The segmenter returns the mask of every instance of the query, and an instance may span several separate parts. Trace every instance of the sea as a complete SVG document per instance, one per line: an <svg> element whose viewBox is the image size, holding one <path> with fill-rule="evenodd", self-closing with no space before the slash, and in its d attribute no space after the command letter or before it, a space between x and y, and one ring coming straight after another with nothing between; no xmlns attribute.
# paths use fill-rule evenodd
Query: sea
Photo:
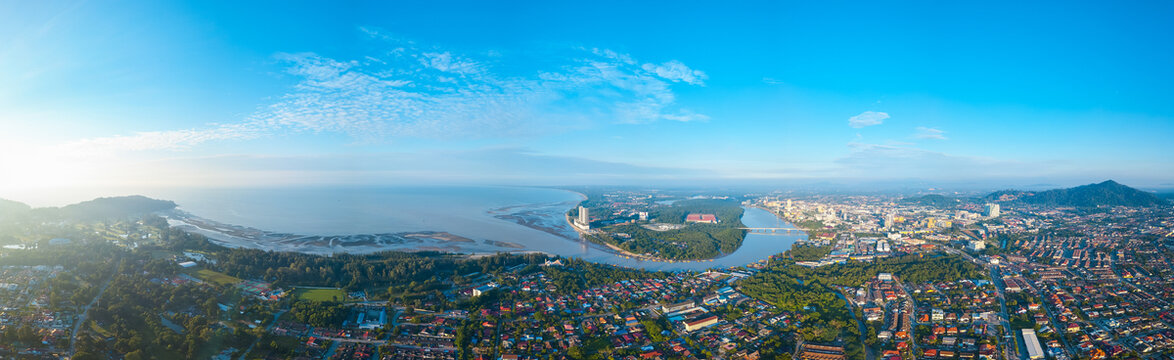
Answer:
<svg viewBox="0 0 1174 360"><path fill-rule="evenodd" d="M344 252L361 253L388 250L431 250L476 254L503 252L539 252L628 267L667 271L718 269L751 264L787 250L806 235L797 232L786 235L749 233L738 250L709 261L671 262L640 260L623 256L601 246L582 240L566 221L565 213L586 198L581 193L551 188L492 186L399 186L395 187L343 187L161 190L148 196L175 201L179 206L177 216L170 217L173 225L203 234L221 245L324 254ZM747 208L741 221L749 227L794 227L770 212L756 208Z"/></svg>

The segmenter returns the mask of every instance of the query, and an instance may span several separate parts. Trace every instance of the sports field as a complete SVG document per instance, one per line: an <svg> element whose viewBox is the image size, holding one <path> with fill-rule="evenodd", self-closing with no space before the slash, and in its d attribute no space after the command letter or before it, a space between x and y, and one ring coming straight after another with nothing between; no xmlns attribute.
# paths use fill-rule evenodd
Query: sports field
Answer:
<svg viewBox="0 0 1174 360"><path fill-rule="evenodd" d="M293 291L293 295L296 299L303 300L324 302L329 301L345 301L347 297L345 292L341 289L333 288L324 289L320 288L298 288Z"/></svg>
<svg viewBox="0 0 1174 360"><path fill-rule="evenodd" d="M241 279L218 272L206 269L195 271L194 276L202 280L211 282L222 285L229 285L238 283L242 281Z"/></svg>

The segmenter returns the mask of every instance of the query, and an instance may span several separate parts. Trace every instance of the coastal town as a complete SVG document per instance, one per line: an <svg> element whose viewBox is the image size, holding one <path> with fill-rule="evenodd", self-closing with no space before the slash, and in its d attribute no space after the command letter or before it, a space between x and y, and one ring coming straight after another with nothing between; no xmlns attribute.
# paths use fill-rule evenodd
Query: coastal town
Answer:
<svg viewBox="0 0 1174 360"><path fill-rule="evenodd" d="M610 213L591 216L589 201L567 216L587 228L617 233L615 226L692 228L734 221L720 214L726 205L767 210L806 234L787 251L741 266L694 271L652 271L595 264L580 259L534 254L467 258L437 253L394 253L326 256L223 248L150 216L109 221L11 222L4 228L12 242L0 255L0 355L24 358L153 358L282 359L802 359L806 360L987 359L1170 359L1174 353L1174 269L1174 210L1169 206L1064 206L936 195L900 196L839 196L774 193L724 194L693 198L624 191L622 196L605 196ZM118 305L116 299L131 299L132 306ZM136 351L155 348L161 356Z"/></svg>
<svg viewBox="0 0 1174 360"><path fill-rule="evenodd" d="M1174 1L575 1L250 1L0 0L0 360L1174 360Z"/></svg>

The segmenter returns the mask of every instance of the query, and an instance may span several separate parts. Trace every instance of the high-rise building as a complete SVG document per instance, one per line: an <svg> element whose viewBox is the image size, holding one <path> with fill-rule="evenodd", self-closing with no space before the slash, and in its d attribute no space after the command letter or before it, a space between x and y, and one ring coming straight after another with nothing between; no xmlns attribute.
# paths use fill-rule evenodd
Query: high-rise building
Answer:
<svg viewBox="0 0 1174 360"><path fill-rule="evenodd" d="M792 201L791 199L787 199L786 202L785 209L787 212L791 212L792 210Z"/></svg>
<svg viewBox="0 0 1174 360"><path fill-rule="evenodd" d="M1000 205L995 203L987 203L985 206L985 216L991 218L1000 217Z"/></svg>
<svg viewBox="0 0 1174 360"><path fill-rule="evenodd" d="M883 226L886 228L892 228L894 224L894 216L891 214L886 214L884 218L884 221Z"/></svg>
<svg viewBox="0 0 1174 360"><path fill-rule="evenodd" d="M586 227L590 224L590 220L589 211L586 207L580 206L578 213L578 222L580 226Z"/></svg>

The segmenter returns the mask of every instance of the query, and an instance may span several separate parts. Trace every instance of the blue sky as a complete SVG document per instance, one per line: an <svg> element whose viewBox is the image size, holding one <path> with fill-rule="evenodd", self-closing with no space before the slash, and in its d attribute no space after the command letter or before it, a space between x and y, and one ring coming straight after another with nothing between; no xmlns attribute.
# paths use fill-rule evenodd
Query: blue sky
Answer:
<svg viewBox="0 0 1174 360"><path fill-rule="evenodd" d="M1174 33L1168 24L1174 5L1168 2L1092 3L996 3L889 2L873 4L825 2L765 2L716 7L712 3L548 2L501 4L490 2L51 2L0 1L0 185L7 193L77 187L314 185L426 183L589 184L826 180L1013 184L1078 184L1111 178L1139 186L1174 187L1172 81L1174 77Z"/></svg>

